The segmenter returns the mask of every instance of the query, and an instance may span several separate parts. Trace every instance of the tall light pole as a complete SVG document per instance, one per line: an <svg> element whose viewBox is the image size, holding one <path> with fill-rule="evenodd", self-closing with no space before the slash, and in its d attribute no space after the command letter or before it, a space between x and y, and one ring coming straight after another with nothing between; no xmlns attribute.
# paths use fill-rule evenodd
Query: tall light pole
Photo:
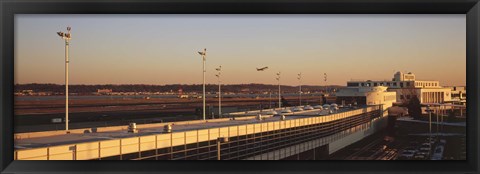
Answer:
<svg viewBox="0 0 480 174"><path fill-rule="evenodd" d="M301 81L302 75L300 72L299 74L296 75L298 75L297 79L299 80L299 106L303 105L302 104L301 102L302 88L301 90L302 85Z"/></svg>
<svg viewBox="0 0 480 174"><path fill-rule="evenodd" d="M431 112L433 111L427 104L427 109L426 110L429 114L429 136L431 139L432 135L432 128L431 121L432 123L431 116Z"/></svg>
<svg viewBox="0 0 480 174"><path fill-rule="evenodd" d="M205 70L206 54L206 49L205 47L203 51L199 51L198 53L202 56L203 62L203 98L202 96L203 102L203 120L205 120L206 116L206 111L205 107L206 103L205 105L206 102L205 97L206 99L205 92L205 76L206 70Z"/></svg>
<svg viewBox="0 0 480 174"><path fill-rule="evenodd" d="M280 76L281 72L276 73L277 76L276 79L278 82L278 98L279 102L278 105L279 103L279 108L281 108L281 95L280 80Z"/></svg>
<svg viewBox="0 0 480 174"><path fill-rule="evenodd" d="M69 52L69 44L71 37L71 31L70 33L71 27L67 27L67 33L61 32L57 32L58 35L64 40L65 40L65 83L66 91L65 93L66 97L65 104L66 102L65 109L66 107L65 118L66 116L65 121L66 125L65 130L68 131L69 129L69 120L68 116L69 112L68 109L69 105L68 100L68 78L68 68L69 58L68 60Z"/></svg>
<svg viewBox="0 0 480 174"><path fill-rule="evenodd" d="M325 87L325 93L328 93L327 86L327 75L328 74L324 73L324 77Z"/></svg>
<svg viewBox="0 0 480 174"><path fill-rule="evenodd" d="M217 70L218 74L216 74L216 76L218 79L218 90L219 90L218 95L219 101L218 99L219 103L219 110L218 112L220 119L222 115L221 108L221 78L220 80L221 74L221 66L218 67L220 68L216 68L216 72Z"/></svg>

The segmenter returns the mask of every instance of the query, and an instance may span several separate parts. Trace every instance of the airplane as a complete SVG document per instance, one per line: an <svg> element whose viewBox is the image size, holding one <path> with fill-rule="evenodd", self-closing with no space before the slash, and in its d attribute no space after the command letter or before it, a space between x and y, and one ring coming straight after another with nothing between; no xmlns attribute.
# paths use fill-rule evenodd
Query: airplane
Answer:
<svg viewBox="0 0 480 174"><path fill-rule="evenodd" d="M266 67L258 68L256 68L258 72L259 71L263 71L269 68L268 67L267 65Z"/></svg>

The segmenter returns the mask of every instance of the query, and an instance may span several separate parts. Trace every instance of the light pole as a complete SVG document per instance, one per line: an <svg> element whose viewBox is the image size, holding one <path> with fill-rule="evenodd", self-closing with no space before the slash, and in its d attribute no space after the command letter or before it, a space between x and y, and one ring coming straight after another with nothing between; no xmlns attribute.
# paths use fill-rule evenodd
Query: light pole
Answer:
<svg viewBox="0 0 480 174"><path fill-rule="evenodd" d="M439 129L439 106L438 106L435 108L436 112L435 110L436 114L436 130L437 128L436 132L437 131L436 135L437 133L437 137L438 139Z"/></svg>
<svg viewBox="0 0 480 174"><path fill-rule="evenodd" d="M327 75L328 74L324 73L324 77L325 87L325 93L328 93L327 84Z"/></svg>
<svg viewBox="0 0 480 174"><path fill-rule="evenodd" d="M276 79L278 82L278 98L279 102L278 105L279 103L279 108L281 108L281 95L280 80L280 76L281 72L276 73L277 76Z"/></svg>
<svg viewBox="0 0 480 174"><path fill-rule="evenodd" d="M426 110L429 114L429 133L430 139L432 135L431 136L432 131L432 127L431 122L432 121L431 118L431 112L433 111L427 104L427 109Z"/></svg>
<svg viewBox="0 0 480 174"><path fill-rule="evenodd" d="M269 108L272 109L272 105L271 98L272 97L271 94L272 92L269 88Z"/></svg>
<svg viewBox="0 0 480 174"><path fill-rule="evenodd" d="M71 27L67 27L67 33L61 32L57 32L58 35L64 40L65 40L65 80L66 88L65 92L66 98L65 104L66 102L65 109L66 107L65 118L66 116L65 121L66 125L65 129L67 132L68 134L69 126L69 120L68 116L69 112L68 109L69 105L68 98L68 75L68 68L69 58L68 60L69 52L69 44L71 37L71 31L70 33Z"/></svg>
<svg viewBox="0 0 480 174"><path fill-rule="evenodd" d="M205 92L205 76L206 70L205 70L206 54L206 48L204 48L203 52L201 51L197 52L202 56L203 62L203 98L202 96L203 102L203 120L205 120L206 115L205 112L206 114L205 104L206 102L205 97L206 99Z"/></svg>
<svg viewBox="0 0 480 174"><path fill-rule="evenodd" d="M301 81L302 75L303 74L299 73L297 78L299 81L299 106L303 105L302 104L301 102L302 88L301 90L302 85Z"/></svg>
<svg viewBox="0 0 480 174"><path fill-rule="evenodd" d="M218 74L216 74L216 76L218 79L218 85L219 93L218 91L219 105L219 110L218 112L220 119L222 115L221 108L221 78L220 80L221 74L221 66L218 67L220 68L216 68L216 72L217 70Z"/></svg>
<svg viewBox="0 0 480 174"><path fill-rule="evenodd" d="M229 141L228 137L218 137L217 140L217 160L221 160L221 143L225 143Z"/></svg>

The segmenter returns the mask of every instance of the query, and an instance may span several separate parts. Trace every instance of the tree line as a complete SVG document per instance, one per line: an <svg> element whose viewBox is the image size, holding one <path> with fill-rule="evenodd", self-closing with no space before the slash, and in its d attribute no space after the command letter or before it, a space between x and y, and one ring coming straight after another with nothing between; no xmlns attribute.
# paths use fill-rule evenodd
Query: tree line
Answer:
<svg viewBox="0 0 480 174"><path fill-rule="evenodd" d="M180 88L184 93L193 92L202 92L202 84L180 84L158 85L134 84L124 84L118 85L114 84L96 85L81 85L75 84L73 85L69 85L69 92L81 94L90 93L95 93L99 89L112 89L112 92L172 92L177 93ZM247 93L261 93L270 91L274 92L278 92L278 85L260 84L234 84L230 85L222 85L222 92ZM55 84L44 84L32 83L30 84L15 84L15 92L21 92L25 90L33 90L33 92L40 92L63 93L65 90L65 85ZM326 90L324 86L312 86L306 85L302 87L302 91L318 92ZM281 85L281 91L286 92L298 92L299 88L296 86ZM206 84L206 91L210 92L214 92L218 91L218 84ZM338 86L328 86L329 91L334 88L338 88Z"/></svg>

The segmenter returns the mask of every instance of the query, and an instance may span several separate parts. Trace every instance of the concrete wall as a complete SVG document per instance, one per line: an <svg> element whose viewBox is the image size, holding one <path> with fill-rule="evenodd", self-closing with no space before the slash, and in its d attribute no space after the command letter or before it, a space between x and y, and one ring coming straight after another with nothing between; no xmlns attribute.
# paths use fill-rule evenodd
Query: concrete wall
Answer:
<svg viewBox="0 0 480 174"><path fill-rule="evenodd" d="M375 120L368 124L365 124L369 127L367 129L356 132L336 141L330 143L329 146L329 154L331 154L345 147L363 139L364 138L371 135L380 130L386 127L387 123L387 117L383 117Z"/></svg>

